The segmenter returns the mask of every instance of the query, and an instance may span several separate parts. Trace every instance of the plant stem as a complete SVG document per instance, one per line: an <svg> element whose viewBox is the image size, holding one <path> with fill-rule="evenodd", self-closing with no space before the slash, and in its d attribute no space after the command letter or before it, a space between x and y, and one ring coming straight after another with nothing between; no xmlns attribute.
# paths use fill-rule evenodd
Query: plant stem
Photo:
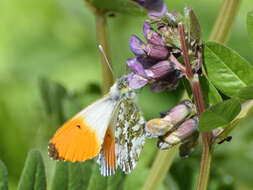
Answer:
<svg viewBox="0 0 253 190"><path fill-rule="evenodd" d="M187 77L190 82L195 104L197 109L197 113L199 117L205 110L205 106L203 97L200 84L199 82L199 78L198 74L193 74L193 73L190 62L187 45L186 45L184 28L183 24L179 24L178 27L179 32L180 36L180 40L182 48L182 52L184 56L184 60L186 67L186 69ZM204 190L207 188L209 176L211 160L211 136L212 138L211 132L203 132L202 135L202 153L200 170L198 183L197 188L199 190ZM200 61L202 60L201 58Z"/></svg>
<svg viewBox="0 0 253 190"><path fill-rule="evenodd" d="M98 44L102 46L109 63L111 63L110 55L109 51L109 47L107 31L107 22L105 12L97 9L87 0L86 1L86 3L95 16L96 26L96 33ZM103 90L103 94L104 94L108 93L113 83L113 76L111 71L108 65L107 64L105 59L102 53L100 51L100 61L102 72Z"/></svg>
<svg viewBox="0 0 253 190"><path fill-rule="evenodd" d="M224 43L228 37L235 19L240 6L241 0L223 0L223 4L218 17L211 33L209 40L216 41L222 43ZM202 154L198 181L197 186L197 190L205 190L207 189L209 177L211 161L211 136L210 132L203 132L202 135Z"/></svg>
<svg viewBox="0 0 253 190"><path fill-rule="evenodd" d="M173 147L168 150L159 150L156 157L154 161L151 169L142 190L156 190L164 179L171 165L177 151L178 147L179 146L174 146L176 147Z"/></svg>
<svg viewBox="0 0 253 190"><path fill-rule="evenodd" d="M99 13L95 15L96 17L96 31L98 43L102 46L109 62L111 62L110 59L111 61L109 54L109 48L107 34L106 18L104 14L103 13L101 14ZM101 52L100 53L100 61L102 70L103 88L103 94L104 94L108 93L113 83L113 77L109 67L106 62Z"/></svg>
<svg viewBox="0 0 253 190"><path fill-rule="evenodd" d="M216 20L215 24L212 30L209 40L218 42L223 43L227 40L228 37L234 22L237 14L239 10L242 0L224 0L218 16Z"/></svg>

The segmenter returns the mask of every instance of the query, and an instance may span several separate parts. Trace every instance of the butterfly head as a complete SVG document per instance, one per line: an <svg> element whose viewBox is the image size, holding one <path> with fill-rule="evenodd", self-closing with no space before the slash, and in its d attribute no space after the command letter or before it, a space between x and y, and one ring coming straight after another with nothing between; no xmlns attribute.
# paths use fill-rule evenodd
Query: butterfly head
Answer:
<svg viewBox="0 0 253 190"><path fill-rule="evenodd" d="M117 80L115 84L111 87L110 94L111 97L116 100L121 99L134 99L136 97L136 93L135 90L130 88L129 85L128 79L126 75L124 75L118 79Z"/></svg>

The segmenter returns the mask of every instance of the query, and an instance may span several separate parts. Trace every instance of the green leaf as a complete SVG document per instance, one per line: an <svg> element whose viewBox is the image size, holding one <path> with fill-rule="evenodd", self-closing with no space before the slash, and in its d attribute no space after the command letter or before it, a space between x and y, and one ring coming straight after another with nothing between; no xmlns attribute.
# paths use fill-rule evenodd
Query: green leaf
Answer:
<svg viewBox="0 0 253 190"><path fill-rule="evenodd" d="M207 131L220 127L227 125L238 115L241 109L241 106L239 100L235 99L230 99L214 105L210 107L201 115L199 123L199 130L202 131Z"/></svg>
<svg viewBox="0 0 253 190"><path fill-rule="evenodd" d="M190 37L194 39L198 42L201 40L201 29L198 19L193 10L187 7L184 8L185 24L186 28L190 31L189 32Z"/></svg>
<svg viewBox="0 0 253 190"><path fill-rule="evenodd" d="M244 87L248 85L253 83L253 67L243 58L233 50L220 44L213 42L209 42L205 44L204 53L204 61L208 77L214 86L220 90L226 95L230 97L236 97L239 90Z"/></svg>
<svg viewBox="0 0 253 190"><path fill-rule="evenodd" d="M64 162L57 162L56 164L53 180L51 187L51 190L57 190L59 189L64 190L68 190L68 163Z"/></svg>
<svg viewBox="0 0 253 190"><path fill-rule="evenodd" d="M8 190L8 172L6 167L2 161L0 159L0 190Z"/></svg>
<svg viewBox="0 0 253 190"><path fill-rule="evenodd" d="M39 80L39 86L42 99L46 112L50 117L56 117L57 122L60 124L62 124L65 120L63 105L63 101L67 94L67 92L65 88L60 84L49 80L44 78L43 78Z"/></svg>
<svg viewBox="0 0 253 190"><path fill-rule="evenodd" d="M94 164L94 165L91 178L88 186L87 190L103 190L101 189L106 190L107 188L107 177L101 176L99 169L99 168L98 164Z"/></svg>
<svg viewBox="0 0 253 190"><path fill-rule="evenodd" d="M29 152L28 157L25 164L18 186L18 190L46 190L46 182L45 169L41 154L40 153L38 150L33 150Z"/></svg>
<svg viewBox="0 0 253 190"><path fill-rule="evenodd" d="M75 163L61 162L57 162L56 165L55 171L51 188L53 190L59 190L57 189L66 190L86 190L89 182L92 171L91 168L93 165L93 161L87 161L83 163Z"/></svg>
<svg viewBox="0 0 253 190"><path fill-rule="evenodd" d="M212 105L222 101L222 98L217 90L210 81L209 81L203 76L204 77L200 77L200 83L204 99L205 103L206 103L206 107L208 107Z"/></svg>
<svg viewBox="0 0 253 190"><path fill-rule="evenodd" d="M249 38L251 42L253 48L253 11L249 11L251 12L248 12L247 17L247 26Z"/></svg>
<svg viewBox="0 0 253 190"><path fill-rule="evenodd" d="M241 89L240 90L238 93L238 96L240 99L247 100L253 99L253 85L250 85Z"/></svg>
<svg viewBox="0 0 253 190"><path fill-rule="evenodd" d="M103 11L111 11L115 12L126 13L136 15L143 15L145 14L145 10L136 3L130 0L93 0L88 0L89 4L90 3L96 8Z"/></svg>

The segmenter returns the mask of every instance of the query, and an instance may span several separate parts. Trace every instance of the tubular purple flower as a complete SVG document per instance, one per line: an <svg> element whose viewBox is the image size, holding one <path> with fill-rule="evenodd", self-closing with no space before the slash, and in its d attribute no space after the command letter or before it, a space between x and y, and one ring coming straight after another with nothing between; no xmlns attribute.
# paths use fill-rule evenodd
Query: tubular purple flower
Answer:
<svg viewBox="0 0 253 190"><path fill-rule="evenodd" d="M165 3L161 0L132 0L137 3L141 6L148 10L149 14L150 17L153 18L161 17L167 12L167 8Z"/></svg>
<svg viewBox="0 0 253 190"><path fill-rule="evenodd" d="M161 35L154 31L151 26L150 26L148 22L145 22L143 26L143 30L144 36L149 43L160 46L165 46Z"/></svg>
<svg viewBox="0 0 253 190"><path fill-rule="evenodd" d="M136 56L140 56L145 55L145 50L144 52L145 47L145 43L140 40L137 36L133 35L132 35L130 39L129 44L131 50Z"/></svg>
<svg viewBox="0 0 253 190"><path fill-rule="evenodd" d="M146 76L148 78L157 79L162 77L168 73L169 73L175 70L175 65L174 63L167 60L163 60L165 61L161 61L157 63L148 69L145 70Z"/></svg>
<svg viewBox="0 0 253 190"><path fill-rule="evenodd" d="M158 93L165 90L171 90L175 89L178 85L181 77L181 73L177 70L174 71L169 73L165 75L161 78L155 82L150 85L150 90L154 93Z"/></svg>
<svg viewBox="0 0 253 190"><path fill-rule="evenodd" d="M129 74L128 75L128 79L129 87L133 89L138 89L146 85L147 83L148 85L148 80L145 78L137 74L131 73Z"/></svg>
<svg viewBox="0 0 253 190"><path fill-rule="evenodd" d="M149 15L150 17L155 19L156 18L163 17L167 11L167 7L165 3L163 3L160 10L158 11L154 10L150 10L149 13Z"/></svg>
<svg viewBox="0 0 253 190"><path fill-rule="evenodd" d="M167 59L169 55L170 52L169 52L168 48L164 46L160 46L152 44L147 44L145 47L145 51L147 55L148 56L155 59L161 59L159 60Z"/></svg>
<svg viewBox="0 0 253 190"><path fill-rule="evenodd" d="M143 65L139 62L139 61L136 57L134 58L129 58L126 62L126 63L131 70L133 70L134 73L139 74L144 76L146 75L144 69Z"/></svg>

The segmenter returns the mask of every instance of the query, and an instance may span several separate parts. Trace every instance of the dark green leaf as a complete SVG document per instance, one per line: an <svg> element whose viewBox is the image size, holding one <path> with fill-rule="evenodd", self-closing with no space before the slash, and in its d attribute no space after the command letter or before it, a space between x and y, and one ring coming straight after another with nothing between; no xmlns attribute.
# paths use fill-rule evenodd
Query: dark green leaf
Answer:
<svg viewBox="0 0 253 190"><path fill-rule="evenodd" d="M46 190L46 182L45 169L41 154L40 153L38 150L33 150L29 152L28 157L25 164L18 186L18 190Z"/></svg>
<svg viewBox="0 0 253 190"><path fill-rule="evenodd" d="M106 190L107 188L107 177L101 176L99 169L99 168L98 164L94 164L93 170L92 173L88 187L88 189L86 190Z"/></svg>
<svg viewBox="0 0 253 190"><path fill-rule="evenodd" d="M248 85L253 83L253 67L243 58L233 50L220 44L213 42L209 42L205 44L204 53L205 65L208 77L211 82L220 90L226 95L230 97L236 97L239 90L244 87Z"/></svg>
<svg viewBox="0 0 253 190"><path fill-rule="evenodd" d="M61 162L57 162L56 165L55 171L51 188L53 190L59 190L57 189L66 190L83 190L87 189L87 188L92 171L91 168L93 165L93 161L87 161L84 163L75 163Z"/></svg>
<svg viewBox="0 0 253 190"><path fill-rule="evenodd" d="M69 177L68 170L68 163L64 162L57 162L56 165L53 179L51 187L51 190L57 190L59 189L64 190L68 190L68 175Z"/></svg>
<svg viewBox="0 0 253 190"><path fill-rule="evenodd" d="M201 38L201 29L198 19L192 9L191 9L187 7L186 6L184 10L185 20L185 24L189 32L189 34L193 39L198 41L199 42Z"/></svg>
<svg viewBox="0 0 253 190"><path fill-rule="evenodd" d="M2 161L0 159L0 190L8 190L8 172L6 167Z"/></svg>
<svg viewBox="0 0 253 190"><path fill-rule="evenodd" d="M230 99L230 100L225 101L214 105L210 107L201 115L199 123L199 130L202 131L207 131L220 127L227 125L238 115L241 109L241 106L239 100L234 99Z"/></svg>
<svg viewBox="0 0 253 190"><path fill-rule="evenodd" d="M130 0L93 0L88 0L93 6L100 10L105 11L110 11L124 13L132 14L136 15L138 14L143 15L145 12L143 8L142 8L138 5L132 1Z"/></svg>
<svg viewBox="0 0 253 190"><path fill-rule="evenodd" d="M65 121L65 119L63 111L63 100L65 97L67 93L66 89L60 84L48 80L44 78L41 78L39 82L40 91L43 103L45 107L46 111L47 114L52 117L55 116L58 123L61 124Z"/></svg>
<svg viewBox="0 0 253 190"><path fill-rule="evenodd" d="M121 170L118 169L116 173L114 174L116 175L113 175L109 177L108 176L107 185L107 190L123 190L124 174Z"/></svg>
<svg viewBox="0 0 253 190"><path fill-rule="evenodd" d="M253 48L253 11L249 11L251 12L248 12L247 17L247 26L249 38L251 42Z"/></svg>
<svg viewBox="0 0 253 190"><path fill-rule="evenodd" d="M203 76L204 77L200 77L200 81L201 87L203 94L204 100L206 104L206 107L208 107L212 105L222 101L222 98L217 90L210 81L209 81Z"/></svg>
<svg viewBox="0 0 253 190"><path fill-rule="evenodd" d="M240 90L238 93L238 96L240 99L247 100L253 99L253 85L250 85L241 89Z"/></svg>

